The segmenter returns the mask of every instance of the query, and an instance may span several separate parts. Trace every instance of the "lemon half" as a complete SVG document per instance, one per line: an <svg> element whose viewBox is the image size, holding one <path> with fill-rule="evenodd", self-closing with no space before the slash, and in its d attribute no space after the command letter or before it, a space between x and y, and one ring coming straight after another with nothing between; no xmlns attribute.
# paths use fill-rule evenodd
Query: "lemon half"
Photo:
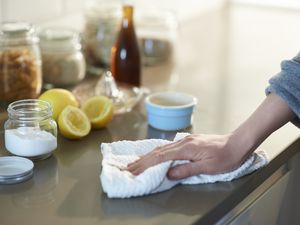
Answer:
<svg viewBox="0 0 300 225"><path fill-rule="evenodd" d="M88 118L82 110L76 107L72 106L68 105L70 106L66 106L60 114L58 120L59 130L62 135L67 138L72 139L78 139L88 135L91 129L91 125L89 120Z"/></svg>
<svg viewBox="0 0 300 225"><path fill-rule="evenodd" d="M93 128L101 128L106 126L113 118L113 105L112 101L108 97L102 96L96 96L89 99L82 105L82 109L89 119Z"/></svg>

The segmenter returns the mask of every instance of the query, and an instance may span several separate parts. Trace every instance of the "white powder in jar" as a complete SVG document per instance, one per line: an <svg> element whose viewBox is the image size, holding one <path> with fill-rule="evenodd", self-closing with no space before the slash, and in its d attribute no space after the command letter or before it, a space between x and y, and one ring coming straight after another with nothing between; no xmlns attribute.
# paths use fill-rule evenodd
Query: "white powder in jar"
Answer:
<svg viewBox="0 0 300 225"><path fill-rule="evenodd" d="M48 154L57 148L57 139L54 135L49 132L33 127L20 127L16 129L11 129L5 130L5 146L7 150L13 154L20 156L31 157L39 156Z"/></svg>

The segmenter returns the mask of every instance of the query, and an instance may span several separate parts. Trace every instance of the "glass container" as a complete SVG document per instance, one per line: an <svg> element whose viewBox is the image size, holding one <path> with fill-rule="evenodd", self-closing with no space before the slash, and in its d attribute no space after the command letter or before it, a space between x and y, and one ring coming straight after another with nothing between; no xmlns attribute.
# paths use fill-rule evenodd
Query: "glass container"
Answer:
<svg viewBox="0 0 300 225"><path fill-rule="evenodd" d="M39 40L37 36L34 28L31 24L19 22L3 23L0 29L0 102L10 103L16 100L31 98L35 98L40 94L42 82L41 69L41 63L40 50L38 44Z"/></svg>
<svg viewBox="0 0 300 225"><path fill-rule="evenodd" d="M179 31L178 22L175 14L171 11L167 9L155 8L150 8L146 9L140 5L140 8L137 8L135 18L136 30L139 43L140 54L143 67L142 74L142 85L145 86L153 91L170 90L175 90L179 82L177 66L179 65L178 57L181 46L179 40Z"/></svg>
<svg viewBox="0 0 300 225"><path fill-rule="evenodd" d="M15 155L37 159L43 159L49 157L57 147L57 127L56 123L52 118L52 110L50 104L45 101L34 99L26 99L13 102L8 107L8 119L4 125L5 147L11 153Z"/></svg>
<svg viewBox="0 0 300 225"><path fill-rule="evenodd" d="M43 68L43 80L45 85L49 84L56 87L63 87L77 84L80 81L85 77L86 67L85 60L83 54L81 50L82 49L78 32L67 28L46 28L42 30L39 34L40 38L40 44L42 56Z"/></svg>
<svg viewBox="0 0 300 225"><path fill-rule="evenodd" d="M102 75L103 69L107 69L110 67L111 53L111 49L115 42L118 31L122 13L122 10L120 2L116 0L100 0L96 1L91 1L87 6L85 12L85 25L83 33L83 39L84 51L87 62L87 68L89 73L96 75Z"/></svg>
<svg viewBox="0 0 300 225"><path fill-rule="evenodd" d="M136 17L137 33L139 40L140 49L142 60L143 66L153 66L162 64L171 61L175 59L176 55L175 47L177 46L178 34L178 25L177 20L175 16L171 11L159 9L148 9L146 10L141 8L137 13Z"/></svg>

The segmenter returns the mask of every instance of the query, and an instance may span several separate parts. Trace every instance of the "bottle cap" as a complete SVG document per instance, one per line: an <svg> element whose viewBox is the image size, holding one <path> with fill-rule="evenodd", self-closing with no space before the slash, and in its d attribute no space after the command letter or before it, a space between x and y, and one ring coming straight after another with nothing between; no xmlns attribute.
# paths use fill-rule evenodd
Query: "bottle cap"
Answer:
<svg viewBox="0 0 300 225"><path fill-rule="evenodd" d="M12 184L19 183L25 181L29 179L33 176L33 169L34 165L32 161L26 158L15 156L3 156L5 157L0 157L0 184Z"/></svg>

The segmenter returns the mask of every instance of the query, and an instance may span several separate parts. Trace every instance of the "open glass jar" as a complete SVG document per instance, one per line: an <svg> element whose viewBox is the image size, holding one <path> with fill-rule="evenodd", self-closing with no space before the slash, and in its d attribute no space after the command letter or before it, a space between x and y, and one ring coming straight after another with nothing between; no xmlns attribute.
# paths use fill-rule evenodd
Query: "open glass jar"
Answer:
<svg viewBox="0 0 300 225"><path fill-rule="evenodd" d="M0 32L0 101L2 102L9 103L16 100L31 98L35 98L40 94L42 82L41 71L41 65L40 50L38 44L39 40L37 36L34 28L31 24L19 22L3 23Z"/></svg>
<svg viewBox="0 0 300 225"><path fill-rule="evenodd" d="M39 33L40 39L40 44L42 56L43 68L43 78L44 84L49 84L56 87L63 87L67 86L74 85L80 81L85 77L86 67L85 60L82 52L81 51L81 45L79 35L76 31L66 28L45 28Z"/></svg>
<svg viewBox="0 0 300 225"><path fill-rule="evenodd" d="M57 127L56 123L52 118L52 110L50 104L45 101L33 99L26 99L13 102L8 107L8 119L5 123L4 127L5 131L5 148L11 153L15 155L37 159L42 159L50 156L57 146Z"/></svg>

